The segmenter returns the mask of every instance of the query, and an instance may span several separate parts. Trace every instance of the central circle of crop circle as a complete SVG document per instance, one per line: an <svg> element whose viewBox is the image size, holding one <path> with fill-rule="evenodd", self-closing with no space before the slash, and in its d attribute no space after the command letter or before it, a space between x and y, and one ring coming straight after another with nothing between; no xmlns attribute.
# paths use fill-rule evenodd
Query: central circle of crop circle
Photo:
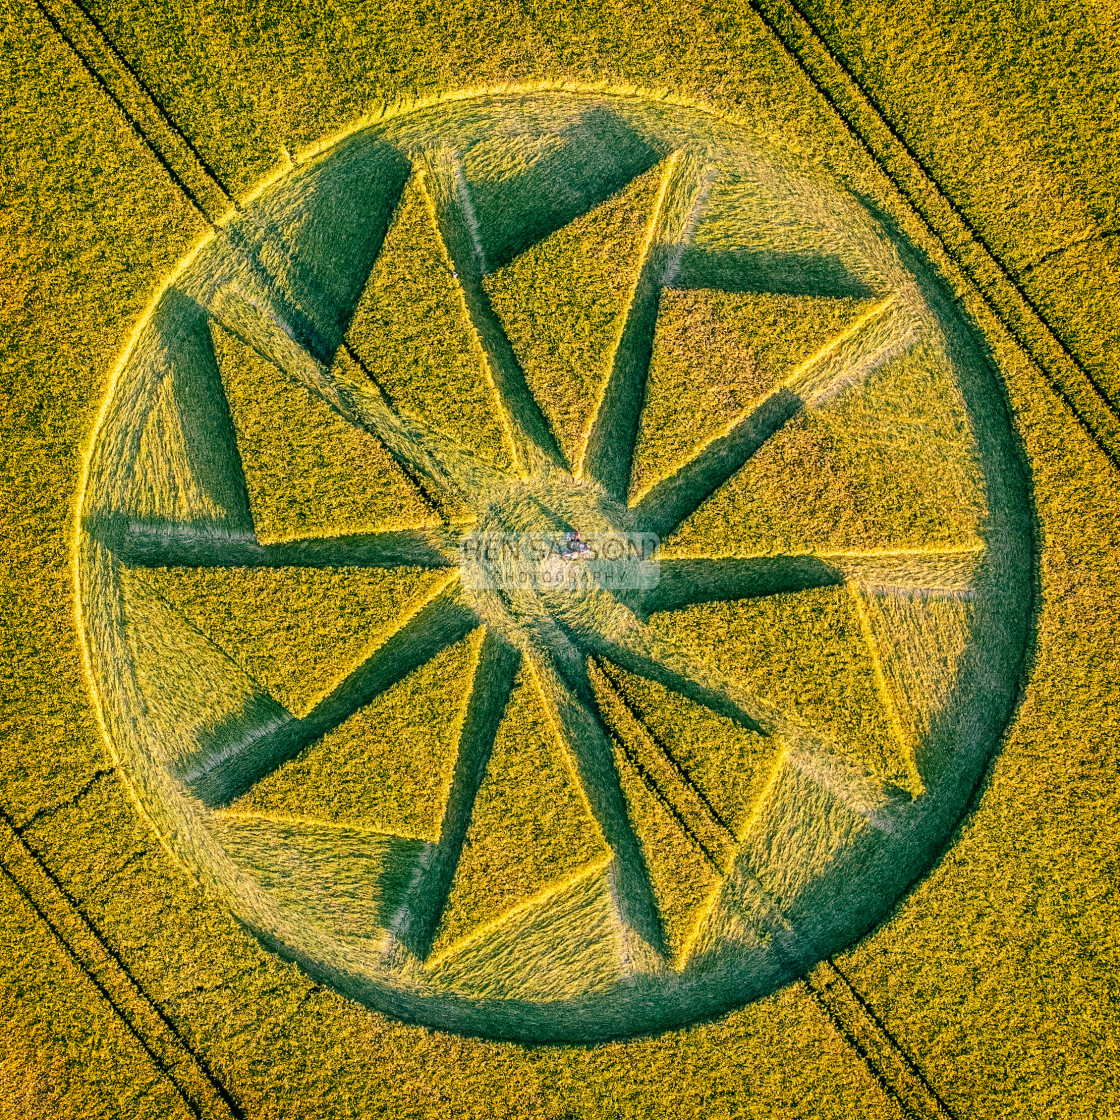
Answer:
<svg viewBox="0 0 1120 1120"><path fill-rule="evenodd" d="M519 616L543 614L574 621L590 602L600 601L604 592L631 590L633 557L655 554L656 538L634 542L627 533L630 520L627 510L596 487L578 482L564 473L521 480L483 501L475 528L461 542L461 557L468 567L464 582L468 599L494 624L504 628L517 624ZM477 569L477 578L472 579L470 569Z"/></svg>
<svg viewBox="0 0 1120 1120"><path fill-rule="evenodd" d="M1029 513L1013 435L988 364L933 272L887 218L772 143L778 122L735 123L690 107L617 94L536 91L470 97L389 117L328 145L229 215L168 280L120 363L90 448L77 542L82 627L107 734L141 806L179 856L262 942L339 992L398 1019L491 1038L585 1042L689 1024L770 992L876 927L946 844L1006 726L1027 631Z"/></svg>

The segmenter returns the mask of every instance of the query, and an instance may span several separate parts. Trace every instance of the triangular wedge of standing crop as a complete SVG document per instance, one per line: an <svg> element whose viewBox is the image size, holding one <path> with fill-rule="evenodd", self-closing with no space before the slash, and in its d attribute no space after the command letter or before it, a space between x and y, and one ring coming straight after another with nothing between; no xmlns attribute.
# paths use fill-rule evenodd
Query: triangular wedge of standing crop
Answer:
<svg viewBox="0 0 1120 1120"><path fill-rule="evenodd" d="M661 296L631 483L632 502L694 455L716 434L731 426L801 362L851 324L868 306L867 300L776 293L667 288Z"/></svg>
<svg viewBox="0 0 1120 1120"><path fill-rule="evenodd" d="M477 928L496 921L508 911L603 862L610 856L555 732L544 713L536 684L522 669L511 695L475 803L463 850L432 949L436 957Z"/></svg>
<svg viewBox="0 0 1120 1120"><path fill-rule="evenodd" d="M452 262L444 245L423 171L417 171L407 185L348 330L347 339L366 372L399 410L426 422L497 467L507 467L511 463L509 442L501 424L485 355L474 330Z"/></svg>
<svg viewBox="0 0 1120 1120"><path fill-rule="evenodd" d="M447 579L442 573L406 568L174 568L145 570L136 574L296 716L304 714L394 629L394 623L421 603L433 588Z"/></svg>
<svg viewBox="0 0 1120 1120"><path fill-rule="evenodd" d="M362 948L383 944L396 904L404 892L425 846L421 841L373 833L359 829L302 822L221 816L210 817L207 827L237 862L239 866L266 894L326 933Z"/></svg>
<svg viewBox="0 0 1120 1120"><path fill-rule="evenodd" d="M229 815L335 822L428 841L437 840L455 765L459 736L482 633L478 632L439 653L268 776L228 807Z"/></svg>
<svg viewBox="0 0 1120 1120"><path fill-rule="evenodd" d="M851 594L843 587L825 587L738 601L697 605L684 610L654 615L651 628L694 651L705 661L766 701L791 712L816 729L842 758L876 774L881 781L907 785L910 770L876 690L874 665Z"/></svg>
<svg viewBox="0 0 1120 1120"><path fill-rule="evenodd" d="M304 538L438 525L438 517L383 446L375 438L343 420L323 401L219 325L212 324L214 344L237 437L237 443L258 539L263 543Z"/></svg>
<svg viewBox="0 0 1120 1120"><path fill-rule="evenodd" d="M564 453L574 470L581 461L589 422L608 377L657 218L659 197L664 190L665 169L661 164L633 180L615 196L543 240L485 279L484 286L523 366L527 384L541 406Z"/></svg>
<svg viewBox="0 0 1120 1120"><path fill-rule="evenodd" d="M959 393L943 354L933 344L920 341L908 352L889 359L860 383L846 385L843 392L792 418L721 491L703 505L665 542L668 555L701 555L715 535L724 555L749 556L767 552L798 553L976 545L986 500L975 466L975 443Z"/></svg>

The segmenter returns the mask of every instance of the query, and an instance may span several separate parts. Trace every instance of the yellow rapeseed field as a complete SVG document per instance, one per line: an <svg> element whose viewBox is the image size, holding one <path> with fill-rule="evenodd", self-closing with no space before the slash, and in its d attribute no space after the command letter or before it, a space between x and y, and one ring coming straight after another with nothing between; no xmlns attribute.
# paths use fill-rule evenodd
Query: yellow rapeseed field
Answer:
<svg viewBox="0 0 1120 1120"><path fill-rule="evenodd" d="M1120 502L1120 379L1113 356L1117 33L1104 6L947 13L921 1L851 10L826 0L757 0L729 6L326 4L273 9L39 0L4 6L3 159L4 747L0 768L1 1117L1110 1116L1119 1106L1116 655L1112 600ZM534 578L564 572L571 585L508 586L509 554L477 584L459 562L472 534L563 541ZM578 551L627 534L657 541L658 582L617 587Z"/></svg>

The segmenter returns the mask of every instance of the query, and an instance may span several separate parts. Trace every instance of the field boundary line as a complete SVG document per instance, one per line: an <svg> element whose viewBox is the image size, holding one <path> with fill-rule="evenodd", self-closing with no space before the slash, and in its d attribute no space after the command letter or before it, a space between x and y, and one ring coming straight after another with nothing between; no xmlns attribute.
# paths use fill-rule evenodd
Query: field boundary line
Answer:
<svg viewBox="0 0 1120 1120"><path fill-rule="evenodd" d="M96 769L81 787L67 797L39 807L21 823L13 823L12 827L22 835L35 826L42 820L67 808L75 807L100 780L116 772L115 765Z"/></svg>
<svg viewBox="0 0 1120 1120"><path fill-rule="evenodd" d="M785 0L807 27L816 40L859 93L862 98L882 122L894 140L988 258L996 267L1063 353L1086 378L1102 401L1115 418L1120 419L1120 408L1094 374L1088 369L1063 336L1051 323L1023 285L1021 278L971 220L966 211L933 173L927 163L901 133L872 91L855 73L842 53L827 40L819 28L808 16L798 0ZM1108 235L1108 231L1102 231L1085 241ZM1049 259L1054 252L1048 252L1041 260ZM1065 251L1072 246L1065 246L1060 251Z"/></svg>
<svg viewBox="0 0 1120 1120"><path fill-rule="evenodd" d="M922 1072L887 1029L885 1025L832 958L828 956L805 977L804 982L813 1000L845 1043L857 1054L883 1092L896 1104L907 1120L959 1120Z"/></svg>
<svg viewBox="0 0 1120 1120"><path fill-rule="evenodd" d="M44 0L34 0L35 6L74 55L98 88L110 99L142 146L148 149L179 191L212 228L218 216L235 203L227 188L195 146L108 37L103 28L78 0ZM203 197L208 194L221 196L208 202Z"/></svg>
<svg viewBox="0 0 1120 1120"><path fill-rule="evenodd" d="M890 184L893 193L915 217L1011 341L1040 372L1045 382L1114 468L1120 472L1120 410L1098 380L1062 338L1007 267L886 116L875 99L836 53L794 0L749 0L749 6L784 55L805 77L845 129ZM923 196L931 197L942 212L939 222ZM892 166L902 162L905 172Z"/></svg>
<svg viewBox="0 0 1120 1120"><path fill-rule="evenodd" d="M170 131L176 136L208 178L214 183L228 202L233 204L234 198L220 177L192 140L177 123L156 96L152 89L113 41L101 23L91 11L85 0L69 0L83 15L110 53L138 87Z"/></svg>
<svg viewBox="0 0 1120 1120"><path fill-rule="evenodd" d="M5 810L0 809L0 870L51 934L81 973L86 977L156 1068L167 1079L192 1116L200 1120L245 1120L243 1110L152 998L148 996L116 952L105 940L74 898L49 869Z"/></svg>

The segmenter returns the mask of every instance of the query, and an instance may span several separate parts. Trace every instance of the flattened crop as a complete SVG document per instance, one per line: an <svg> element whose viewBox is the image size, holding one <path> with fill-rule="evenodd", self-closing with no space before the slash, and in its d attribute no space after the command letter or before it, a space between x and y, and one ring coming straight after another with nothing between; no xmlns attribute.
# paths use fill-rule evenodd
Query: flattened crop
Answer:
<svg viewBox="0 0 1120 1120"><path fill-rule="evenodd" d="M168 286L120 368L92 453L79 545L85 634L111 737L139 800L235 914L322 983L397 1017L501 1039L592 1040L686 1023L774 990L878 922L935 856L995 747L1008 714L1025 635L1027 518L1014 448L990 373L966 326L934 291L904 243L859 202L744 130L692 110L611 96L478 97L389 119L352 134L281 178L204 245ZM460 580L457 559L466 534L642 533L665 542L656 587L616 588L569 548L572 583L539 591Z"/></svg>

